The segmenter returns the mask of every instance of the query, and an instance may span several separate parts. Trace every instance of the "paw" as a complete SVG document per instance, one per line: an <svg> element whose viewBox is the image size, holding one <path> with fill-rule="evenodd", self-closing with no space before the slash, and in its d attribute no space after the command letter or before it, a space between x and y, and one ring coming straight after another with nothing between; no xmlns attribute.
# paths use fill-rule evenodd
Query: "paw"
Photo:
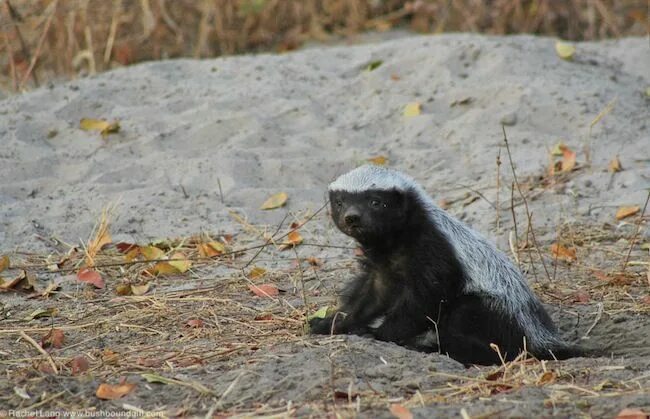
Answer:
<svg viewBox="0 0 650 419"><path fill-rule="evenodd" d="M324 318L313 318L309 320L309 328L311 334L331 334L332 317L326 317Z"/></svg>

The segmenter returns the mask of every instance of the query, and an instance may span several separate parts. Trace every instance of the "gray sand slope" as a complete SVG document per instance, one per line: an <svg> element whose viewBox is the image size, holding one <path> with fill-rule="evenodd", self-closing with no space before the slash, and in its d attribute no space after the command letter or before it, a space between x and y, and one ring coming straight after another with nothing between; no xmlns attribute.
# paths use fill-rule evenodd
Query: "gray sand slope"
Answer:
<svg viewBox="0 0 650 419"><path fill-rule="evenodd" d="M121 202L113 230L133 240L194 233L200 230L227 229L232 223L228 209L241 210L255 223L278 221L279 214L257 211L268 194L283 190L290 194L289 210L320 206L327 182L364 159L377 155L389 156L392 166L408 171L438 199L465 185L483 190L491 201L495 194L495 160L502 137L500 120L516 118L515 125L508 128L514 159L522 175L541 173L548 164L547 150L561 140L580 153L587 139L590 121L615 98L615 109L593 128L590 139L593 169L581 179L581 185L569 185L574 193L548 199L537 220L556 222L557 208L610 215L618 204L642 202L649 175L648 102L643 93L650 80L647 40L637 39L579 45L575 62L562 61L555 53L553 40L523 36L507 38L451 35L435 37L416 37L377 44L309 50L287 55L244 56L206 61L180 60L142 64L0 101L0 249L40 247L34 237L53 235L72 242L87 237L102 207L111 202ZM81 117L120 119L123 131L106 139L77 128ZM488 204L483 199L467 208L466 220L484 232L489 230ZM626 168L607 190L610 175L602 170L617 153ZM408 102L421 102L422 115L406 119L401 112ZM363 69L377 59L384 63L371 73ZM224 204L219 197L218 180L223 188Z"/></svg>
<svg viewBox="0 0 650 419"><path fill-rule="evenodd" d="M409 38L350 47L316 48L286 55L245 56L202 61L186 60L146 63L12 97L0 102L0 254L14 250L52 251L51 236L73 243L88 237L104 205L119 202L111 228L114 240L145 242L151 238L183 236L205 231L235 232L242 229L228 211L244 214L250 223L276 225L288 211L316 210L324 203L326 186L333 178L372 156L388 156L391 166L409 172L436 199L455 203L448 210L495 240L502 250L508 251L508 234L514 229L509 210L501 212L501 229L495 229L496 157L501 152L500 201L509 202L512 177L503 145L501 122L506 122L513 158L521 181L546 173L549 149L561 141L576 151L580 170L566 182L544 191L529 202L541 244L552 243L556 226L571 220L590 225L615 222L614 213L620 205L643 205L650 182L650 126L646 89L650 83L650 57L646 38L578 44L574 61L563 61L555 54L553 39L526 36L502 37L446 35ZM561 404L548 404L548 390L532 386L513 395L513 404L501 403L505 396L476 399L466 406L472 414L507 411L504 415L522 416L591 414L612 416L625 405L650 405L649 393L639 396L635 382L649 387L650 325L646 313L615 317L606 314L590 334L632 349L603 367L595 381L616 375L622 381L641 375L644 380L630 382L631 395L577 403L575 393L559 386L552 395L566 395ZM223 395L237 379L238 388L221 401L225 407L260 401L279 404L324 399L330 381L326 346L286 344L267 350L272 354L251 364L213 363L190 374ZM459 375L478 373L442 356L415 353L394 345L351 336L341 340L347 349L339 362L375 391L400 397L436 385L445 386L448 378L428 373L438 371ZM320 243L350 244L322 215L309 224L310 237ZM121 121L122 130L104 140L98 134L79 130L79 119L86 117ZM192 390L176 387L171 394L153 393L151 400L127 399L150 410L182 400ZM423 417L457 415L461 405L435 404L412 410ZM258 208L269 195L284 190L290 197L285 209L264 212ZM590 326L596 302L582 310L581 334ZM573 369L599 367L599 360L566 360ZM607 172L608 162L618 154L625 170L614 175ZM420 102L421 115L404 117L405 104ZM25 307L40 302L4 296L6 304ZM385 404L364 413L369 417L388 416ZM351 257L348 250L322 249L322 255ZM589 129L594 118L614 100L613 109ZM481 199L463 201L469 191L480 191ZM383 63L372 72L365 69L375 60ZM526 220L521 204L516 209L518 220ZM590 151L591 167L586 167L585 148ZM623 221L619 226L628 233L633 226ZM331 300L333 284L326 284L327 296ZM79 389L92 398L92 389ZM573 316L564 325L574 326Z"/></svg>

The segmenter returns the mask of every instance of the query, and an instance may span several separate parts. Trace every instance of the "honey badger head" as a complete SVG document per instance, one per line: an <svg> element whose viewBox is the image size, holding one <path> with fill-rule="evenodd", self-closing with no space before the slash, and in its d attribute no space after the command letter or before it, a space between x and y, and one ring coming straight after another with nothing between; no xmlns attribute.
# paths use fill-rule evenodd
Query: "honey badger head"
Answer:
<svg viewBox="0 0 650 419"><path fill-rule="evenodd" d="M356 239L363 245L369 245L389 242L403 230L409 219L409 201L408 197L410 193L408 180L403 174L375 166L365 165L343 175L330 184L329 191L332 218L337 227L344 233Z"/></svg>

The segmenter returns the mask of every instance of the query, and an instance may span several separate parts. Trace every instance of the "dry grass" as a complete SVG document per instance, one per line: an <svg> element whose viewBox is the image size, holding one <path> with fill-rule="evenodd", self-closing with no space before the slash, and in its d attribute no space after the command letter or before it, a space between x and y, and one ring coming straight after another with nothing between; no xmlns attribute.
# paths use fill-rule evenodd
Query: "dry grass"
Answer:
<svg viewBox="0 0 650 419"><path fill-rule="evenodd" d="M647 378L609 379L607 373L627 368L615 363L589 369L527 358L525 354L500 366L470 369L464 374L431 371L446 384L413 392L405 387L402 398L369 388L349 396L333 384L342 367L334 362L350 352L344 340L337 337L314 340L303 331L306 315L318 307L319 284L336 281L336 277L349 268L350 260L311 260L277 247L294 227L288 226L253 226L241 219L242 231L233 237L201 235L155 243L167 255L182 253L193 264L185 274L152 276L152 267L166 258L151 260L127 255L129 251L108 242L109 212L104 211L88 244L79 246L62 245L59 253L47 255L22 253L10 255L12 266L9 272L27 270L26 279L6 292L16 293L16 302L0 328L0 357L5 383L12 383L15 394L5 393L3 404L27 410L41 406L69 411L93 408L99 401L93 394L99 383L133 383L148 379L165 383L167 390L159 390L166 403L180 410L166 413L190 414L202 410L207 400L213 408L211 413L269 415L291 413L302 407L321 414L357 415L361 398L365 409L381 409L396 401L409 408L442 404L452 405L512 393L517 390L544 387L551 396L545 403L562 404L576 396L591 399L640 394L648 389ZM539 281L535 286L543 297L570 312L576 304L600 308L593 325L605 314L650 314L650 303L643 298L647 293L647 259L637 245L630 254L626 272L610 271L612 259L624 261L628 251L631 230L610 226L562 225L557 232L563 244L577 249L574 261L554 260L547 251L531 252L531 264L542 265L535 257L542 255L559 277L571 277L573 281ZM230 394L229 389L217 391L205 374L207 369L253 365L272 355L273 348L288 344L297 347L325 347L332 366L331 396L282 406L243 398L224 405L222 400ZM92 265L103 276L107 288L99 289L77 282L75 276L65 276L89 265L88 249L103 241L106 245L93 251ZM288 292L274 296L254 296L247 287L252 283L271 283ZM200 244L216 241L225 244L224 253L211 257L201 256ZM308 240L310 220L326 215L320 212L295 216ZM121 284L150 285L144 295L122 295ZM66 339L61 347L48 347L46 342L53 329L62 331ZM88 371L75 372L75 359L81 357L88 361ZM250 272L256 264L268 267L261 277L253 277ZM48 311L48 316L33 320L35 310ZM21 400L16 389L22 389L33 398ZM141 400L141 405L153 409L157 402ZM83 391L69 391L72 383L77 383ZM59 278L64 280L55 287L49 286ZM143 388L137 394L151 394ZM123 409L136 408L127 404Z"/></svg>
<svg viewBox="0 0 650 419"><path fill-rule="evenodd" d="M642 0L617 1L613 0L502 0L491 2L472 0L445 1L363 0L145 0L134 1L107 0L5 0L0 6L0 90L21 91L54 79L78 77L137 62L177 57L209 57L255 51L284 51L296 48L308 40L323 41L341 36L348 37L366 30L384 31L394 27L406 27L421 33L435 33L458 31L497 34L531 33L555 36L571 40L591 40L632 35L645 35L648 30L647 3Z"/></svg>

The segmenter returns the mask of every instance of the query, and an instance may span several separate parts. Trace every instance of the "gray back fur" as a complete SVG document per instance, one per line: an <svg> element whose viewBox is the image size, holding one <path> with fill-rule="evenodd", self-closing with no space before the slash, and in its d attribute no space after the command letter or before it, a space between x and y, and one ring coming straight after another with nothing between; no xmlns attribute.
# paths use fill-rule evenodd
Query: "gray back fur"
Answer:
<svg viewBox="0 0 650 419"><path fill-rule="evenodd" d="M474 294L490 296L497 306L494 308L517 320L527 334L529 350L540 350L562 344L555 329L544 326L536 313L541 304L528 285L523 276L510 260L491 243L481 235L437 206L420 185L410 177L400 172L372 165L364 165L342 175L329 185L329 191L362 192L368 190L381 190L396 189L401 191L414 190L422 206L428 210L431 220L448 239L454 249L467 276L465 292Z"/></svg>

